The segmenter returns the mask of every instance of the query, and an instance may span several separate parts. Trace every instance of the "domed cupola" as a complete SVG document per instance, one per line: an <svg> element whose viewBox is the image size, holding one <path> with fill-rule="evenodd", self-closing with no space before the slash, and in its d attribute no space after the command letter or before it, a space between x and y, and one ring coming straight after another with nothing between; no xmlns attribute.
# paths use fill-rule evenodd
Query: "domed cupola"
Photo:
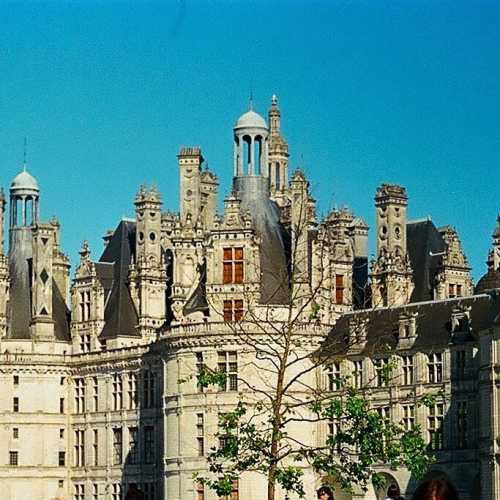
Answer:
<svg viewBox="0 0 500 500"><path fill-rule="evenodd" d="M234 128L234 177L251 176L261 176L268 177L268 139L269 131L265 119L253 110L251 104L249 111L240 116L236 122Z"/></svg>
<svg viewBox="0 0 500 500"><path fill-rule="evenodd" d="M39 195L40 191L38 183L35 178L24 169L12 181L10 187L10 228L18 227L33 226L38 221L39 213Z"/></svg>

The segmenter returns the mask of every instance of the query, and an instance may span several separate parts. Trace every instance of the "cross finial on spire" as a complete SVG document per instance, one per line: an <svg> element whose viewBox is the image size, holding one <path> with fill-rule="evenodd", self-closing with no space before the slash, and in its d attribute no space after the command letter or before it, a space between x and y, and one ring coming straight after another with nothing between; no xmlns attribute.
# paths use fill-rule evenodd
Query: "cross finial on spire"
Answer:
<svg viewBox="0 0 500 500"><path fill-rule="evenodd" d="M24 139L24 143L23 158L23 169L26 173L27 154L27 138L25 135Z"/></svg>

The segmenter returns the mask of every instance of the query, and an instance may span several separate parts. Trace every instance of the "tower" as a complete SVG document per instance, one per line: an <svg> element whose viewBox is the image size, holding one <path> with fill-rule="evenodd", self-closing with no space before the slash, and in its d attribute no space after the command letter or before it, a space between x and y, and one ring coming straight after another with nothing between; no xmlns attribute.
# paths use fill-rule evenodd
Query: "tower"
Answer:
<svg viewBox="0 0 500 500"><path fill-rule="evenodd" d="M13 180L10 187L9 262L9 270L11 281L9 307L10 327L9 338L27 339L31 338L30 330L31 310L33 247L33 229L39 220L39 189L37 181L24 169Z"/></svg>
<svg viewBox="0 0 500 500"><path fill-rule="evenodd" d="M401 305L409 302L414 287L412 279L412 271L407 253L406 236L406 222L407 196L405 188L397 185L383 184L378 189L375 197L377 230L377 259L372 266L372 307Z"/></svg>
<svg viewBox="0 0 500 500"><path fill-rule="evenodd" d="M182 147L178 155L178 160L180 175L180 187L179 191L180 199L180 215L182 224L190 222L194 225L198 220L201 207L201 166L204 160L199 147Z"/></svg>
<svg viewBox="0 0 500 500"><path fill-rule="evenodd" d="M288 188L288 164L289 158L288 145L281 133L281 114L278 105L278 99L276 95L273 95L270 109L268 113L269 124L268 165L271 197L281 206L285 203L284 193Z"/></svg>
<svg viewBox="0 0 500 500"><path fill-rule="evenodd" d="M139 315L139 325L148 329L157 328L164 322L166 299L165 295L166 287L166 274L161 244L161 198L156 188L146 189L142 186L135 198L136 218L137 222L136 231L136 264L131 268L132 295L136 300L136 305Z"/></svg>

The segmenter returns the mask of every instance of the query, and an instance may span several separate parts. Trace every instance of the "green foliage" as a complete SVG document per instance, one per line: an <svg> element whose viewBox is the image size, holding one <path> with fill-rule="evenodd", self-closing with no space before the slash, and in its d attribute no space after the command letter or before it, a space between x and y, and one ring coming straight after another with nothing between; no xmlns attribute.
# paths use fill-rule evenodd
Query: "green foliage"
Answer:
<svg viewBox="0 0 500 500"><path fill-rule="evenodd" d="M303 482L303 467L309 463L318 473L351 492L354 484L366 489L370 479L376 484L384 479L375 472L375 467L383 463L392 468L406 467L415 477L422 477L431 462L419 427L406 431L402 426L380 416L378 412L372 409L364 394L348 387L342 395L311 402L308 406L316 422L335 423L336 432L328 437L323 446L311 447L290 439L286 431L287 417L294 415L291 408L285 409L279 422L270 417L257 419L253 414L255 407L240 401L234 410L220 416L219 431L216 436L220 445L212 449L208 457L209 471L216 478L198 477L201 481L221 495L230 493L232 481L247 471L255 471L267 476L269 481L279 485L288 494L293 493L302 498L305 494ZM273 441L279 444L273 452Z"/></svg>

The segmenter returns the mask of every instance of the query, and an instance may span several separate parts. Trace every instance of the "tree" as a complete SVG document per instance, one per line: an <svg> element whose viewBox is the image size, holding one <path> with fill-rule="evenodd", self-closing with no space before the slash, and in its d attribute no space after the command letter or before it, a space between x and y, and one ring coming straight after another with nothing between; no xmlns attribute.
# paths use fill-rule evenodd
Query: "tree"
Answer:
<svg viewBox="0 0 500 500"><path fill-rule="evenodd" d="M338 378L330 388L324 385L326 367L334 358L363 345L362 326L346 339L342 338L325 353L319 348L332 323L321 320L322 309L330 300L324 296L329 287L324 283L332 280L330 258L338 242L347 239L340 226L331 234L326 230L318 232L312 245L308 239L312 220L307 186L299 185L296 190L297 205L291 207L291 255L286 271L274 276L274 282L289 289L290 298L287 304L278 306L258 305L253 292L245 296L247 306L243 317L227 321L228 328L238 338L241 349L246 355L245 369L238 373L239 400L234 408L219 415L218 445L213 448L208 457L209 474L196 478L216 491L219 496L230 495L233 483L244 473L250 471L261 473L267 478L267 499L275 500L278 486L288 495L304 496L304 471L307 466L348 490L356 483L365 488L369 480L380 481L374 468L382 462L393 468L404 466L417 476L422 475L430 461L419 428L407 430L371 408L369 391L354 388L349 378ZM204 366L198 373L198 384L203 387L215 384L227 386L228 368L224 365L217 368ZM322 442L312 438L313 432L296 432L299 426L327 429L327 436ZM383 377L390 378L390 363L384 369ZM224 318L224 310L218 313Z"/></svg>

